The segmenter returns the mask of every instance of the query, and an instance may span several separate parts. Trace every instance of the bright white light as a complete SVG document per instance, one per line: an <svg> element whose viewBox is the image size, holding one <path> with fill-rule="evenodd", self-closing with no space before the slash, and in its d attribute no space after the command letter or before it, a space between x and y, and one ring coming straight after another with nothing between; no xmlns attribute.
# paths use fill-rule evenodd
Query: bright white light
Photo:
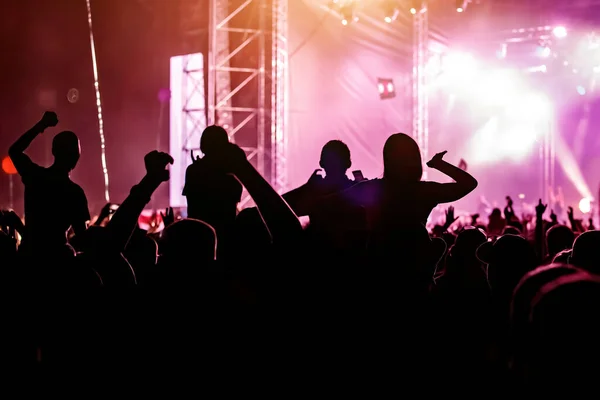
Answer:
<svg viewBox="0 0 600 400"><path fill-rule="evenodd" d="M579 208L582 213L586 214L590 212L591 211L591 207L592 199L588 197L584 198L582 198L579 203Z"/></svg>
<svg viewBox="0 0 600 400"><path fill-rule="evenodd" d="M387 86L387 91L390 92L394 92L394 85L392 83L388 83Z"/></svg>
<svg viewBox="0 0 600 400"><path fill-rule="evenodd" d="M444 78L451 82L458 83L463 83L466 81L472 81L477 73L478 67L478 63L472 55L465 53L449 53L442 58L441 66Z"/></svg>
<svg viewBox="0 0 600 400"><path fill-rule="evenodd" d="M520 87L518 77L513 71L507 70L497 70L493 71L489 71L473 78L478 80L473 82L474 95L481 104L488 106L503 106L507 104L511 104L513 100L518 94L517 88Z"/></svg>
<svg viewBox="0 0 600 400"><path fill-rule="evenodd" d="M383 83L379 83L378 86L379 93L381 93L381 94L385 92L385 87Z"/></svg>
<svg viewBox="0 0 600 400"><path fill-rule="evenodd" d="M414 15L415 13L416 15L417 10L415 8L411 8L410 11L410 13Z"/></svg>
<svg viewBox="0 0 600 400"><path fill-rule="evenodd" d="M576 88L578 94L582 96L586 94L586 91L584 87L580 85Z"/></svg>
<svg viewBox="0 0 600 400"><path fill-rule="evenodd" d="M465 10L461 7L458 7L456 11L459 13L461 13Z"/></svg>
<svg viewBox="0 0 600 400"><path fill-rule="evenodd" d="M566 28L562 26L558 26L553 29L553 34L558 38L563 38L567 36L567 32Z"/></svg>
<svg viewBox="0 0 600 400"><path fill-rule="evenodd" d="M390 23L392 22L392 18L388 16L384 18L384 20L386 23Z"/></svg>
<svg viewBox="0 0 600 400"><path fill-rule="evenodd" d="M514 121L518 121L535 122L540 121L548 117L551 111L551 105L549 100L544 95L537 93L529 93L515 98L513 103L508 106L506 112L508 118Z"/></svg>

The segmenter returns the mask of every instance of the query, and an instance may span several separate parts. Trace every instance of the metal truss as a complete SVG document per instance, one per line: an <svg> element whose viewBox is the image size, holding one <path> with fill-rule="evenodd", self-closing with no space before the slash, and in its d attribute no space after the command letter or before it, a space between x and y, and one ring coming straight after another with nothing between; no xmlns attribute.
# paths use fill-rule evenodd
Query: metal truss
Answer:
<svg viewBox="0 0 600 400"><path fill-rule="evenodd" d="M287 136L289 101L289 63L288 40L288 0L273 0L272 25L272 50L271 54L273 62L271 68L271 107L272 111L271 118L271 182L280 194L288 190L288 172L287 168L288 150L288 140Z"/></svg>
<svg viewBox="0 0 600 400"><path fill-rule="evenodd" d="M265 8L258 4L258 24L247 16L252 12L251 7L256 7L259 0L246 0L230 11L228 0L210 0L209 11L208 86L208 123L225 125L232 142L236 142L237 136L244 127L252 122L256 124L256 145L252 147L243 147L247 155L249 161L253 163L261 175L265 175L265 138L266 134L264 114L265 110L264 79L266 57L264 39L264 16ZM237 101L240 91L257 79L259 80L254 104L246 106ZM252 46L257 48L258 55L245 57L232 68L231 62L234 57ZM230 34L244 34L244 40L233 49L229 44ZM233 73L245 76L235 87L231 87L231 77ZM246 206L252 199L245 191L240 203L240 207ZM246 16L244 23L238 22L242 13Z"/></svg>
<svg viewBox="0 0 600 400"><path fill-rule="evenodd" d="M540 158L542 170L541 183L541 196L549 201L553 196L555 185L555 171L556 149L556 127L554 121L548 121L543 130L543 137L540 149Z"/></svg>
<svg viewBox="0 0 600 400"><path fill-rule="evenodd" d="M427 1L422 1L420 9L414 14L413 21L413 86L412 90L413 100L413 120L412 133L420 148L422 157L424 163L428 161L429 153L429 106L427 86L427 67L429 56L429 35L428 22ZM427 169L424 167L424 178L427 178Z"/></svg>
<svg viewBox="0 0 600 400"><path fill-rule="evenodd" d="M204 59L202 53L195 53L171 58L170 79L171 95L170 108L170 152L176 161L171 168L171 178L169 182L170 192L170 207L184 207L186 202L182 194L185 181L185 172L187 167L191 162L193 153L198 151L199 144L202 132L207 125L206 120L206 113L204 83Z"/></svg>
<svg viewBox="0 0 600 400"><path fill-rule="evenodd" d="M287 132L288 110L288 55L287 0L240 0L235 7L228 0L210 0L209 25L207 124L217 124L227 128L231 141L243 143L251 142L256 145L241 147L246 151L248 158L262 175L269 179L275 188L281 192L287 188ZM251 105L239 101L241 90L256 86L256 93ZM244 35L242 42L231 47L230 34ZM240 205L245 206L251 199L245 193ZM255 137L250 140L243 140L240 135L248 135L250 131ZM232 75L243 76L234 87ZM252 11L258 18L249 18ZM243 51L246 56L237 58Z"/></svg>

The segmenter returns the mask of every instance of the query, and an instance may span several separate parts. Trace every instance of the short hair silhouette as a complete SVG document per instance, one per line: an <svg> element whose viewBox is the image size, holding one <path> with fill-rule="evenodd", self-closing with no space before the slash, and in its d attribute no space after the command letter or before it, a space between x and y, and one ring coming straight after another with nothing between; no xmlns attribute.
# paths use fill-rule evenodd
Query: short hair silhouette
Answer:
<svg viewBox="0 0 600 400"><path fill-rule="evenodd" d="M75 133L71 131L62 131L53 138L52 145L52 153L55 159L55 163L70 170L75 167L80 157L81 153L80 143L79 139Z"/></svg>
<svg viewBox="0 0 600 400"><path fill-rule="evenodd" d="M320 166L327 171L327 169L341 169L346 170L352 166L350 150L347 145L343 142L339 140L331 140L324 145L321 152L320 161Z"/></svg>
<svg viewBox="0 0 600 400"><path fill-rule="evenodd" d="M215 125L211 125L206 128L202 133L200 141L200 149L204 155L208 155L217 152L229 143L229 137L226 131L223 127Z"/></svg>
<svg viewBox="0 0 600 400"><path fill-rule="evenodd" d="M400 181L408 183L421 181L423 173L422 159L419 147L415 140L409 136L403 133L397 133L390 136L385 143L383 151L384 169L384 177L396 181Z"/></svg>

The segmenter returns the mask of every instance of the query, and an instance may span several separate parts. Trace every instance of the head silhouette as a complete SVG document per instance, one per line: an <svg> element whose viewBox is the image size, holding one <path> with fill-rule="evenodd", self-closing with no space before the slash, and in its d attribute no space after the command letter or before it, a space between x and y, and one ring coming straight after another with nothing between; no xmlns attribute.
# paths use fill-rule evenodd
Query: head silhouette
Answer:
<svg viewBox="0 0 600 400"><path fill-rule="evenodd" d="M573 245L575 239L575 235L573 231L568 227L564 225L555 225L548 230L546 234L546 238L548 247L548 254L554 257L560 252L564 250L570 249Z"/></svg>
<svg viewBox="0 0 600 400"><path fill-rule="evenodd" d="M79 160L81 152L80 143L76 134L70 131L64 131L59 133L53 138L52 147L52 153L55 159L54 164L56 166L67 171L73 170L77 164Z"/></svg>
<svg viewBox="0 0 600 400"><path fill-rule="evenodd" d="M384 170L384 178L394 181L399 181L407 183L418 182L422 177L423 171L421 154L418 144L408 135L401 133L397 133L390 136L385 143L383 152Z"/></svg>
<svg viewBox="0 0 600 400"><path fill-rule="evenodd" d="M600 256L598 252L598 248L600 245L600 231L587 231L578 236L573 245L571 259L571 263L576 266L597 274L600 272Z"/></svg>
<svg viewBox="0 0 600 400"><path fill-rule="evenodd" d="M344 175L351 166L352 165L350 151L347 145L343 142L339 140L331 140L324 145L321 152L320 161L320 165L325 171L327 176Z"/></svg>
<svg viewBox="0 0 600 400"><path fill-rule="evenodd" d="M229 138L226 130L222 127L215 125L211 125L206 128L202 133L200 141L200 148L203 154L207 155L219 153L220 149L221 149L229 143Z"/></svg>

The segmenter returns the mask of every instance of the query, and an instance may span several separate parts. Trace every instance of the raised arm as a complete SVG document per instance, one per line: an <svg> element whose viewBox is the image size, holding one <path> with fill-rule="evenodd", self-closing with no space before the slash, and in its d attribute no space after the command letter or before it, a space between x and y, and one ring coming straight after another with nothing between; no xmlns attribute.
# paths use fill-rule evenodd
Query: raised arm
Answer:
<svg viewBox="0 0 600 400"><path fill-rule="evenodd" d="M56 113L52 112L45 112L42 119L20 137L9 147L9 155L15 167L21 176L26 175L29 170L35 165L31 160L24 152L30 146L34 139L46 129L57 125L58 121Z"/></svg>
<svg viewBox="0 0 600 400"><path fill-rule="evenodd" d="M295 243L302 230L301 225L296 215L286 202L247 160L244 152L238 146L231 144L227 150L226 161L231 167L232 171L244 186L256 204L259 211L271 235L274 244L289 243Z"/></svg>
<svg viewBox="0 0 600 400"><path fill-rule="evenodd" d="M443 160L443 156L448 152L444 151L435 155L427 164L428 167L435 169L443 173L453 179L456 182L435 185L435 193L432 193L437 203L447 203L457 201L473 191L478 186L478 182L474 177L464 170L449 163Z"/></svg>
<svg viewBox="0 0 600 400"><path fill-rule="evenodd" d="M116 211L114 215L107 225L107 229L111 230L111 235L115 248L119 251L123 251L127 245L133 232L137 225L140 214L149 202L154 191L164 182L168 181L170 172L166 169L168 165L173 163L172 157L165 153L154 151L146 155L144 159L146 170L146 174L139 183L132 188L130 194L123 202Z"/></svg>

